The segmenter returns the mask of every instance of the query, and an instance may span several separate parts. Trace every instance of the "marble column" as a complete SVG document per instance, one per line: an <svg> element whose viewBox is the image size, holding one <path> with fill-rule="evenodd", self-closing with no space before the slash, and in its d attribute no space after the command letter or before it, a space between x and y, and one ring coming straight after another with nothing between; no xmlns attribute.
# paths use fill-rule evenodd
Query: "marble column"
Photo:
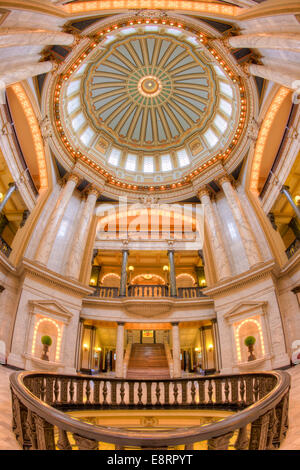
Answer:
<svg viewBox="0 0 300 470"><path fill-rule="evenodd" d="M98 195L98 191L94 188L91 188L88 192L86 201L82 212L79 220L78 229L76 232L73 240L69 258L66 269L66 275L75 279L78 279L80 272L82 261L83 256L89 231L89 229L94 210Z"/></svg>
<svg viewBox="0 0 300 470"><path fill-rule="evenodd" d="M9 183L9 187L0 205L0 213L1 213L11 196L17 188L16 184L14 183Z"/></svg>
<svg viewBox="0 0 300 470"><path fill-rule="evenodd" d="M181 370L180 349L180 343L179 328L179 324L178 322L174 322L173 324L172 322L172 342L173 364L173 372L174 378L178 378L181 377Z"/></svg>
<svg viewBox="0 0 300 470"><path fill-rule="evenodd" d="M39 29L34 30L24 29L19 29L3 28L0 32L0 47L6 47L32 45L36 46L37 45L45 46L48 45L62 45L71 46L75 40L74 35L58 31L50 31Z"/></svg>
<svg viewBox="0 0 300 470"><path fill-rule="evenodd" d="M79 180L78 175L71 174L68 179L67 183L65 185L61 190L58 200L54 209L53 210L49 220L38 247L37 252L35 258L39 263L46 265L48 261L59 227L64 215L67 206L72 196L74 190Z"/></svg>
<svg viewBox="0 0 300 470"><path fill-rule="evenodd" d="M250 267L259 263L261 260L260 254L251 228L247 218L244 213L240 202L239 197L236 191L233 187L229 178L226 174L225 176L221 177L219 181L221 185L234 218L243 244L248 261Z"/></svg>
<svg viewBox="0 0 300 470"><path fill-rule="evenodd" d="M274 34L270 33L259 33L255 34L234 36L228 38L228 45L232 48L262 48L284 50L290 50L296 52L300 52L300 35L295 34L283 33L282 34L278 33Z"/></svg>
<svg viewBox="0 0 300 470"><path fill-rule="evenodd" d="M169 262L170 266L170 270L169 274L170 278L170 295L171 297L175 297L177 296L176 283L175 263L174 258L174 250L169 250L168 253Z"/></svg>
<svg viewBox="0 0 300 470"><path fill-rule="evenodd" d="M123 377L123 371L124 349L124 323L122 322L118 322L117 325L117 330L116 351L116 358L115 369L116 377L121 378Z"/></svg>
<svg viewBox="0 0 300 470"><path fill-rule="evenodd" d="M129 250L123 250L122 253L122 263L121 270L120 289L120 296L124 297L126 296L127 278L127 264L128 260Z"/></svg>
<svg viewBox="0 0 300 470"><path fill-rule="evenodd" d="M44 61L46 62L29 63L18 65L11 67L0 73L0 90L4 89L10 85L20 81L25 80L34 76L50 72L53 68L53 62L49 61Z"/></svg>
<svg viewBox="0 0 300 470"><path fill-rule="evenodd" d="M205 187L199 191L198 196L200 200L204 207L205 221L207 225L209 233L209 240L211 244L213 259L214 259L215 269L218 281L221 281L231 276L231 270L229 260L226 251L222 236L222 232L216 212L212 204L209 192Z"/></svg>
<svg viewBox="0 0 300 470"><path fill-rule="evenodd" d="M297 90L299 87L299 74L294 73L287 71L284 72L277 69L274 64L274 68L262 65L251 64L247 66L247 70L251 75L260 77L271 81L291 89L292 90Z"/></svg>
<svg viewBox="0 0 300 470"><path fill-rule="evenodd" d="M289 187L285 185L283 185L280 192L285 195L287 199L292 207L295 213L299 220L300 220L300 209L295 203L291 194L289 190Z"/></svg>

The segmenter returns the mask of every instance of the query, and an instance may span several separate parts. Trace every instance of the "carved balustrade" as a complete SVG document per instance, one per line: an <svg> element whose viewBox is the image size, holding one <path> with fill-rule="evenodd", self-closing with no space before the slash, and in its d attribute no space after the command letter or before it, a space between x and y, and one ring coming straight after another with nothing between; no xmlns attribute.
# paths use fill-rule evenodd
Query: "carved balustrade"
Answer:
<svg viewBox="0 0 300 470"><path fill-rule="evenodd" d="M290 377L288 373L280 371L267 373L250 373L238 375L201 377L167 380L130 380L98 377L58 375L50 373L20 372L13 373L10 378L12 398L13 428L16 438L23 449L61 450L101 450L103 443L114 444L116 449L123 449L127 446L139 447L143 449L166 449L170 446L185 445L185 449L193 449L195 443L203 443L208 450L234 449L241 450L258 450L278 448L286 434L288 426L288 406L290 383ZM66 411L96 409L148 409L219 409L236 411L222 421L204 426L178 429L163 433L154 430L150 432L136 431L100 426L94 426L71 417Z"/></svg>

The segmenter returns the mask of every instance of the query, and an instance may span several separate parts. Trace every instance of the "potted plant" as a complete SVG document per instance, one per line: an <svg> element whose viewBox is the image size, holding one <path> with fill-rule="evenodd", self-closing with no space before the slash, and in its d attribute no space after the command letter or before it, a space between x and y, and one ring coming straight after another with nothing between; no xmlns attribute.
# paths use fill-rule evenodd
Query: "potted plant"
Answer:
<svg viewBox="0 0 300 470"><path fill-rule="evenodd" d="M43 360L49 361L48 351L50 346L51 346L52 342L51 336L45 335L41 337L41 342L43 345L43 352L41 358Z"/></svg>
<svg viewBox="0 0 300 470"><path fill-rule="evenodd" d="M253 353L254 347L255 341L256 343L256 338L252 336L247 336L244 342L245 344L248 348L249 352L248 361L251 361L256 360L256 356Z"/></svg>

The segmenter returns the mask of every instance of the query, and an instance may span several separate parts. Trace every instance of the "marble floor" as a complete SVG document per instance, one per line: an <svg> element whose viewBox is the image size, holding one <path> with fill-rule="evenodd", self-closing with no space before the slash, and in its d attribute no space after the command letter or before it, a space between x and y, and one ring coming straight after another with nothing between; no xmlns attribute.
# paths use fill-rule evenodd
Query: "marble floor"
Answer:
<svg viewBox="0 0 300 470"><path fill-rule="evenodd" d="M13 372L9 369L0 365L0 450L21 450L16 442L14 435L11 431L11 401L9 387L9 375ZM292 368L288 371L292 378L292 384L290 398L289 421L289 430L286 438L281 447L281 450L300 450L300 365Z"/></svg>

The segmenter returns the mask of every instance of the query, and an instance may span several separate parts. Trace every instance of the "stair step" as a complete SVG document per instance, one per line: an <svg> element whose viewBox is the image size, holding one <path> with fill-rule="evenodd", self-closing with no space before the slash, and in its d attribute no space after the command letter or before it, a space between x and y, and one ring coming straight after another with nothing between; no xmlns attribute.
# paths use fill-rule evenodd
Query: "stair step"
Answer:
<svg viewBox="0 0 300 470"><path fill-rule="evenodd" d="M157 379L170 378L168 364L165 352L165 348L163 344L133 344L132 347L128 365L127 378L134 379Z"/></svg>

